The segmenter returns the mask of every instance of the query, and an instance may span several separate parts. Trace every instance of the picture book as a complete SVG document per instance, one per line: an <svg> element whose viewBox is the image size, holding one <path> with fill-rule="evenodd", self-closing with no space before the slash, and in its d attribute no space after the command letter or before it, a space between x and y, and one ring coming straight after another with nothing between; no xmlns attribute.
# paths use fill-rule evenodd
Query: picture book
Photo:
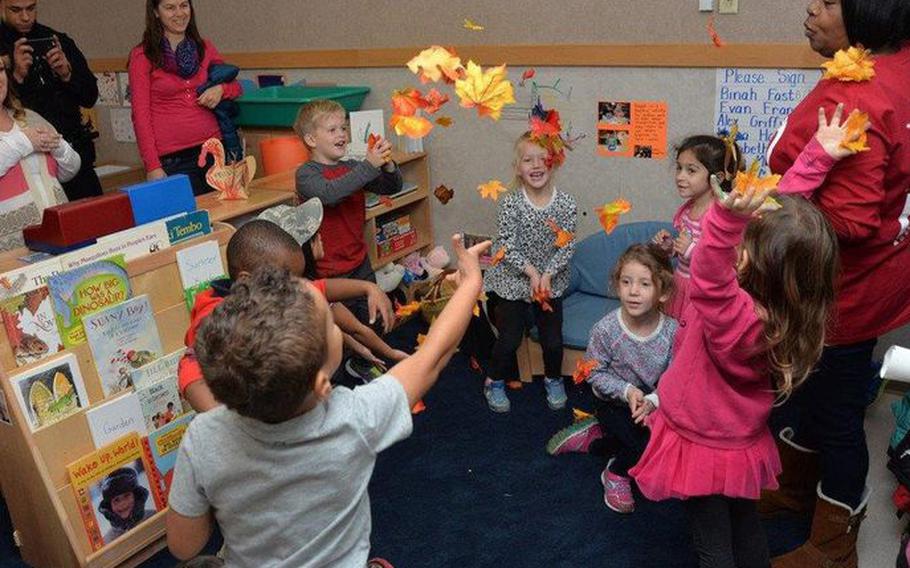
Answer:
<svg viewBox="0 0 910 568"><path fill-rule="evenodd" d="M188 309L192 309L196 295L208 288L211 281L227 277L223 264L219 245L217 241L211 240L198 245L177 251L176 258L184 290L184 294Z"/></svg>
<svg viewBox="0 0 910 568"><path fill-rule="evenodd" d="M8 425L12 425L11 414L5 393L1 388L0 391L0 422Z"/></svg>
<svg viewBox="0 0 910 568"><path fill-rule="evenodd" d="M76 356L71 352L20 373L9 377L17 400L32 431L59 421L89 406L89 401Z"/></svg>
<svg viewBox="0 0 910 568"><path fill-rule="evenodd" d="M171 353L163 356L155 360L132 371L131 376L134 387L136 390L165 379L170 378L176 382L178 366L180 360L186 350L185 348L181 348Z"/></svg>
<svg viewBox="0 0 910 568"><path fill-rule="evenodd" d="M88 538L93 550L97 550L117 539L157 513L162 508L157 506L149 479L149 465L145 456L144 447L139 435L133 432L67 465L67 470Z"/></svg>
<svg viewBox="0 0 910 568"><path fill-rule="evenodd" d="M123 396L89 408L86 412L86 418L96 448L101 448L124 436L134 432L142 436L147 434L147 430L140 405L140 400L136 394L128 393Z"/></svg>
<svg viewBox="0 0 910 568"><path fill-rule="evenodd" d="M141 388L136 387L135 394L139 400L145 427L150 431L162 427L177 418L183 411L182 404L177 384L176 377L168 377L158 382L147 385Z"/></svg>
<svg viewBox="0 0 910 568"><path fill-rule="evenodd" d="M48 286L50 291L57 324L64 346L69 348L83 343L87 340L82 322L83 318L106 308L123 302L131 296L131 288L126 269L123 254L112 257L85 265L75 269L52 276L48 280Z"/></svg>
<svg viewBox="0 0 910 568"><path fill-rule="evenodd" d="M147 255L170 247L166 224L163 220L158 220L99 238L96 244L107 248L109 252L108 256L121 253L125 255L125 260L129 262Z"/></svg>
<svg viewBox="0 0 910 568"><path fill-rule="evenodd" d="M182 214L165 220L166 229L170 244L173 245L211 232L211 225L208 211L204 210L199 210L188 213Z"/></svg>
<svg viewBox="0 0 910 568"><path fill-rule="evenodd" d="M0 302L0 314L17 367L40 361L60 351L63 347L47 286L43 286Z"/></svg>
<svg viewBox="0 0 910 568"><path fill-rule="evenodd" d="M181 416L159 429L150 432L147 438L142 441L146 444L147 459L150 465L150 481L153 489L156 493L157 501L161 508L167 505L167 499L170 489L179 446L183 436L196 414L191 412Z"/></svg>
<svg viewBox="0 0 910 568"><path fill-rule="evenodd" d="M47 285L48 278L63 271L59 258L50 258L0 275L0 301L18 296Z"/></svg>
<svg viewBox="0 0 910 568"><path fill-rule="evenodd" d="M159 358L163 352L151 304L147 295L142 295L84 317L83 324L105 396L109 396L132 386L131 374L133 370Z"/></svg>

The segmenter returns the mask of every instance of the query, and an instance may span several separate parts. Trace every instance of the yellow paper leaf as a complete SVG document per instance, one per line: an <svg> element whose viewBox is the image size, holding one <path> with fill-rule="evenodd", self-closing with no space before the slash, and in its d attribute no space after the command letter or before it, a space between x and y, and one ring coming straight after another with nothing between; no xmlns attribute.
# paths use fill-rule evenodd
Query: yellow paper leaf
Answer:
<svg viewBox="0 0 910 568"><path fill-rule="evenodd" d="M497 201L501 193L508 191L506 187L498 180L491 180L488 182L477 187L482 198Z"/></svg>
<svg viewBox="0 0 910 568"><path fill-rule="evenodd" d="M782 176L774 174L765 176L759 176L760 163L756 160L752 164L748 170L744 172L737 172L733 186L733 192L744 196L749 188L753 188L756 192L771 189L776 189Z"/></svg>
<svg viewBox="0 0 910 568"><path fill-rule="evenodd" d="M450 127L453 123L453 118L446 116L440 116L435 119L435 123L440 126L446 128Z"/></svg>
<svg viewBox="0 0 910 568"><path fill-rule="evenodd" d="M621 198L594 209L598 216L601 224L607 234L609 234L614 230L618 223L620 216L631 211L632 207L628 201Z"/></svg>
<svg viewBox="0 0 910 568"><path fill-rule="evenodd" d="M472 61L468 61L465 78L455 81L455 92L461 98L460 105L465 108L477 108L479 116L488 116L495 120L499 119L503 107L507 104L511 104L515 102L512 83L507 79L506 64L491 68L485 71Z"/></svg>
<svg viewBox="0 0 910 568"><path fill-rule="evenodd" d="M420 303L415 301L404 305L399 304L398 305L396 301L396 306L395 313L396 317L402 318L407 317L412 315L420 310Z"/></svg>
<svg viewBox="0 0 910 568"><path fill-rule="evenodd" d="M404 135L414 139L422 138L428 134L433 127L432 123L424 117L416 116L405 116L393 114L390 121L390 124L399 136Z"/></svg>
<svg viewBox="0 0 910 568"><path fill-rule="evenodd" d="M485 29L484 26L478 24L467 18L464 18L463 28L473 31L482 31Z"/></svg>
<svg viewBox="0 0 910 568"><path fill-rule="evenodd" d="M439 46L432 46L421 52L407 63L408 68L419 77L422 83L443 81L451 83L463 77L465 72L460 59L454 52Z"/></svg>
<svg viewBox="0 0 910 568"><path fill-rule="evenodd" d="M870 149L867 144L867 137L866 130L869 124L869 119L867 114L862 112L855 108L849 115L844 125L846 131L840 146L854 153L869 151ZM859 137L851 142L850 139L857 135L858 133Z"/></svg>
<svg viewBox="0 0 910 568"><path fill-rule="evenodd" d="M875 76L874 63L870 51L858 46L836 52L833 59L822 64L825 71L822 79L835 79L845 82L849 81L862 82L870 80Z"/></svg>
<svg viewBox="0 0 910 568"><path fill-rule="evenodd" d="M593 414L586 412L577 408L573 408L573 417L575 422L591 418L595 418Z"/></svg>

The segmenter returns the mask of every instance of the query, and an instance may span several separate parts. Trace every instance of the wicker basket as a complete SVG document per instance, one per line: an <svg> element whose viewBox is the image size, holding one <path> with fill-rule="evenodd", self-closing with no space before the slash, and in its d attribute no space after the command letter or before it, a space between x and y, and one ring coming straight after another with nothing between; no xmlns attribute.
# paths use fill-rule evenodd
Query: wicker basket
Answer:
<svg viewBox="0 0 910 568"><path fill-rule="evenodd" d="M447 303L454 293L456 286L445 278L452 271L445 271L434 278L428 285L426 292L420 295L420 307L421 315L427 323L432 323L442 311Z"/></svg>

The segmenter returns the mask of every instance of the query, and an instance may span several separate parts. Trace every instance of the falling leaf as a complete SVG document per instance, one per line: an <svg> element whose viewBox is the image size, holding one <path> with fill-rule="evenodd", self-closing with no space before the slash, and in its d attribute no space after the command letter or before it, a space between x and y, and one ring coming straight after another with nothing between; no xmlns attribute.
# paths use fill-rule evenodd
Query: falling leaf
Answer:
<svg viewBox="0 0 910 568"><path fill-rule="evenodd" d="M843 139L840 143L840 146L854 153L869 151L870 149L867 144L867 136L866 131L869 124L869 119L867 114L862 112L855 108L849 115L844 125L846 131ZM850 140L858 134L858 138L850 142Z"/></svg>
<svg viewBox="0 0 910 568"><path fill-rule="evenodd" d="M381 139L382 138L371 132L368 137L367 146L368 150L372 150Z"/></svg>
<svg viewBox="0 0 910 568"><path fill-rule="evenodd" d="M759 160L755 160L747 171L743 171L737 172L733 186L733 191L740 195L745 195L748 189L751 188L755 191L758 192L776 188L782 176L780 175L759 176L760 164Z"/></svg>
<svg viewBox="0 0 910 568"><path fill-rule="evenodd" d="M714 46L720 48L725 46L726 42L721 38L716 30L714 16L712 15L708 17L707 26L707 30L712 42Z"/></svg>
<svg viewBox="0 0 910 568"><path fill-rule="evenodd" d="M446 186L444 185L439 185L434 191L434 196L445 206L454 196L454 191Z"/></svg>
<svg viewBox="0 0 910 568"><path fill-rule="evenodd" d="M384 195L379 197L379 201L383 206L388 207L390 208L394 206L394 202L393 201L390 197Z"/></svg>
<svg viewBox="0 0 910 568"><path fill-rule="evenodd" d="M551 298L549 291L544 289L538 289L532 296L533 301L537 302L541 307L542 311L547 312L553 312L553 309L549 301Z"/></svg>
<svg viewBox="0 0 910 568"><path fill-rule="evenodd" d="M418 76L422 83L443 81L451 83L464 77L465 71L460 59L454 52L439 46L432 46L421 52L407 63L407 67Z"/></svg>
<svg viewBox="0 0 910 568"><path fill-rule="evenodd" d="M433 88L423 97L423 101L425 104L425 109L427 113L434 114L445 104L451 99L448 95L440 93L437 89Z"/></svg>
<svg viewBox="0 0 910 568"><path fill-rule="evenodd" d="M414 116L419 109L426 108L428 104L419 90L412 88L408 88L394 91L392 97L391 102L394 115L405 116Z"/></svg>
<svg viewBox="0 0 910 568"><path fill-rule="evenodd" d="M501 193L508 191L506 187L498 180L491 180L488 182L477 187L482 198L497 201Z"/></svg>
<svg viewBox="0 0 910 568"><path fill-rule="evenodd" d="M396 317L401 318L409 317L420 310L420 302L415 301L407 304L402 305L397 302L395 304L395 313Z"/></svg>
<svg viewBox="0 0 910 568"><path fill-rule="evenodd" d="M425 411L427 407L423 401L424 400L420 400L411 408L411 414L416 415L421 413Z"/></svg>
<svg viewBox="0 0 910 568"><path fill-rule="evenodd" d="M517 380L513 380L511 381L507 381L506 384L507 387L512 390L518 390L522 389L524 385L521 381Z"/></svg>
<svg viewBox="0 0 910 568"><path fill-rule="evenodd" d="M558 111L554 110L548 110L546 119L542 119L536 116L532 116L530 120L530 126L531 138L535 140L540 140L549 137L559 137L562 130Z"/></svg>
<svg viewBox="0 0 910 568"><path fill-rule="evenodd" d="M520 82L520 86L523 86L525 82L535 76L536 72L534 68L529 68L522 73Z"/></svg>
<svg viewBox="0 0 910 568"><path fill-rule="evenodd" d="M424 334L418 334L416 338L417 347L414 349L416 350L420 348L422 346L426 339L426 335Z"/></svg>
<svg viewBox="0 0 910 568"><path fill-rule="evenodd" d="M874 67L875 63L871 56L870 51L858 46L836 52L832 60L821 64L825 71L822 79L835 79L845 82L853 81L860 82L871 80L875 75Z"/></svg>
<svg viewBox="0 0 910 568"><path fill-rule="evenodd" d="M598 364L597 360L592 359L588 360L583 359L578 361L577 361L575 370L573 374L573 379L575 384L579 384L585 381L590 375L593 370L597 368Z"/></svg>
<svg viewBox="0 0 910 568"><path fill-rule="evenodd" d="M472 61L468 61L465 79L456 80L455 85L456 94L460 97L460 105L465 108L477 108L479 116L488 116L497 121L504 106L515 102L512 84L507 78L506 64L484 70Z"/></svg>
<svg viewBox="0 0 910 568"><path fill-rule="evenodd" d="M505 259L506 251L505 247L500 247L492 257L490 264L492 266L496 266Z"/></svg>
<svg viewBox="0 0 910 568"><path fill-rule="evenodd" d="M629 212L632 210L632 205L626 200L621 198L594 209L598 216L601 224L606 233L609 234L614 230L618 223L620 216Z"/></svg>
<svg viewBox="0 0 910 568"><path fill-rule="evenodd" d="M482 31L485 29L484 26L478 24L467 18L465 18L463 23L463 27L471 31Z"/></svg>
<svg viewBox="0 0 910 568"><path fill-rule="evenodd" d="M569 244L574 237L573 233L567 231L558 226L556 222L552 219L548 219L547 224L549 228L553 231L556 236L555 245L558 248L563 248Z"/></svg>
<svg viewBox="0 0 910 568"><path fill-rule="evenodd" d="M415 116L404 116L393 114L390 121L390 124L399 136L405 135L414 139L419 139L424 137L433 129L433 124L423 117Z"/></svg>
<svg viewBox="0 0 910 568"><path fill-rule="evenodd" d="M445 116L441 116L435 119L435 123L440 126L447 128L452 125L453 121L451 117Z"/></svg>
<svg viewBox="0 0 910 568"><path fill-rule="evenodd" d="M577 408L573 408L573 418L575 422L577 422L595 417L593 414L586 412Z"/></svg>

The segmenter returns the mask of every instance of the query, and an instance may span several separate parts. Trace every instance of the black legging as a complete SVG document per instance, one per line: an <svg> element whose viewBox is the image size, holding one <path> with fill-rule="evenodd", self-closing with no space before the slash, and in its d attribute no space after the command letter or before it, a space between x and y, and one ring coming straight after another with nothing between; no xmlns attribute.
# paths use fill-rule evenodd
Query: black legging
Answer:
<svg viewBox="0 0 910 568"><path fill-rule="evenodd" d="M769 568L770 560L766 536L760 522L755 501L715 495L711 496L690 498L683 502L690 523L700 568Z"/></svg>
<svg viewBox="0 0 910 568"><path fill-rule="evenodd" d="M489 372L490 378L496 381L515 379L515 354L523 338L527 323L529 310L532 311L537 327L544 360L545 376L549 378L560 378L563 355L562 330L562 299L550 299L552 312L544 311L538 303L530 304L525 301L508 300L496 297L493 300L493 320L499 334L492 351Z"/></svg>

